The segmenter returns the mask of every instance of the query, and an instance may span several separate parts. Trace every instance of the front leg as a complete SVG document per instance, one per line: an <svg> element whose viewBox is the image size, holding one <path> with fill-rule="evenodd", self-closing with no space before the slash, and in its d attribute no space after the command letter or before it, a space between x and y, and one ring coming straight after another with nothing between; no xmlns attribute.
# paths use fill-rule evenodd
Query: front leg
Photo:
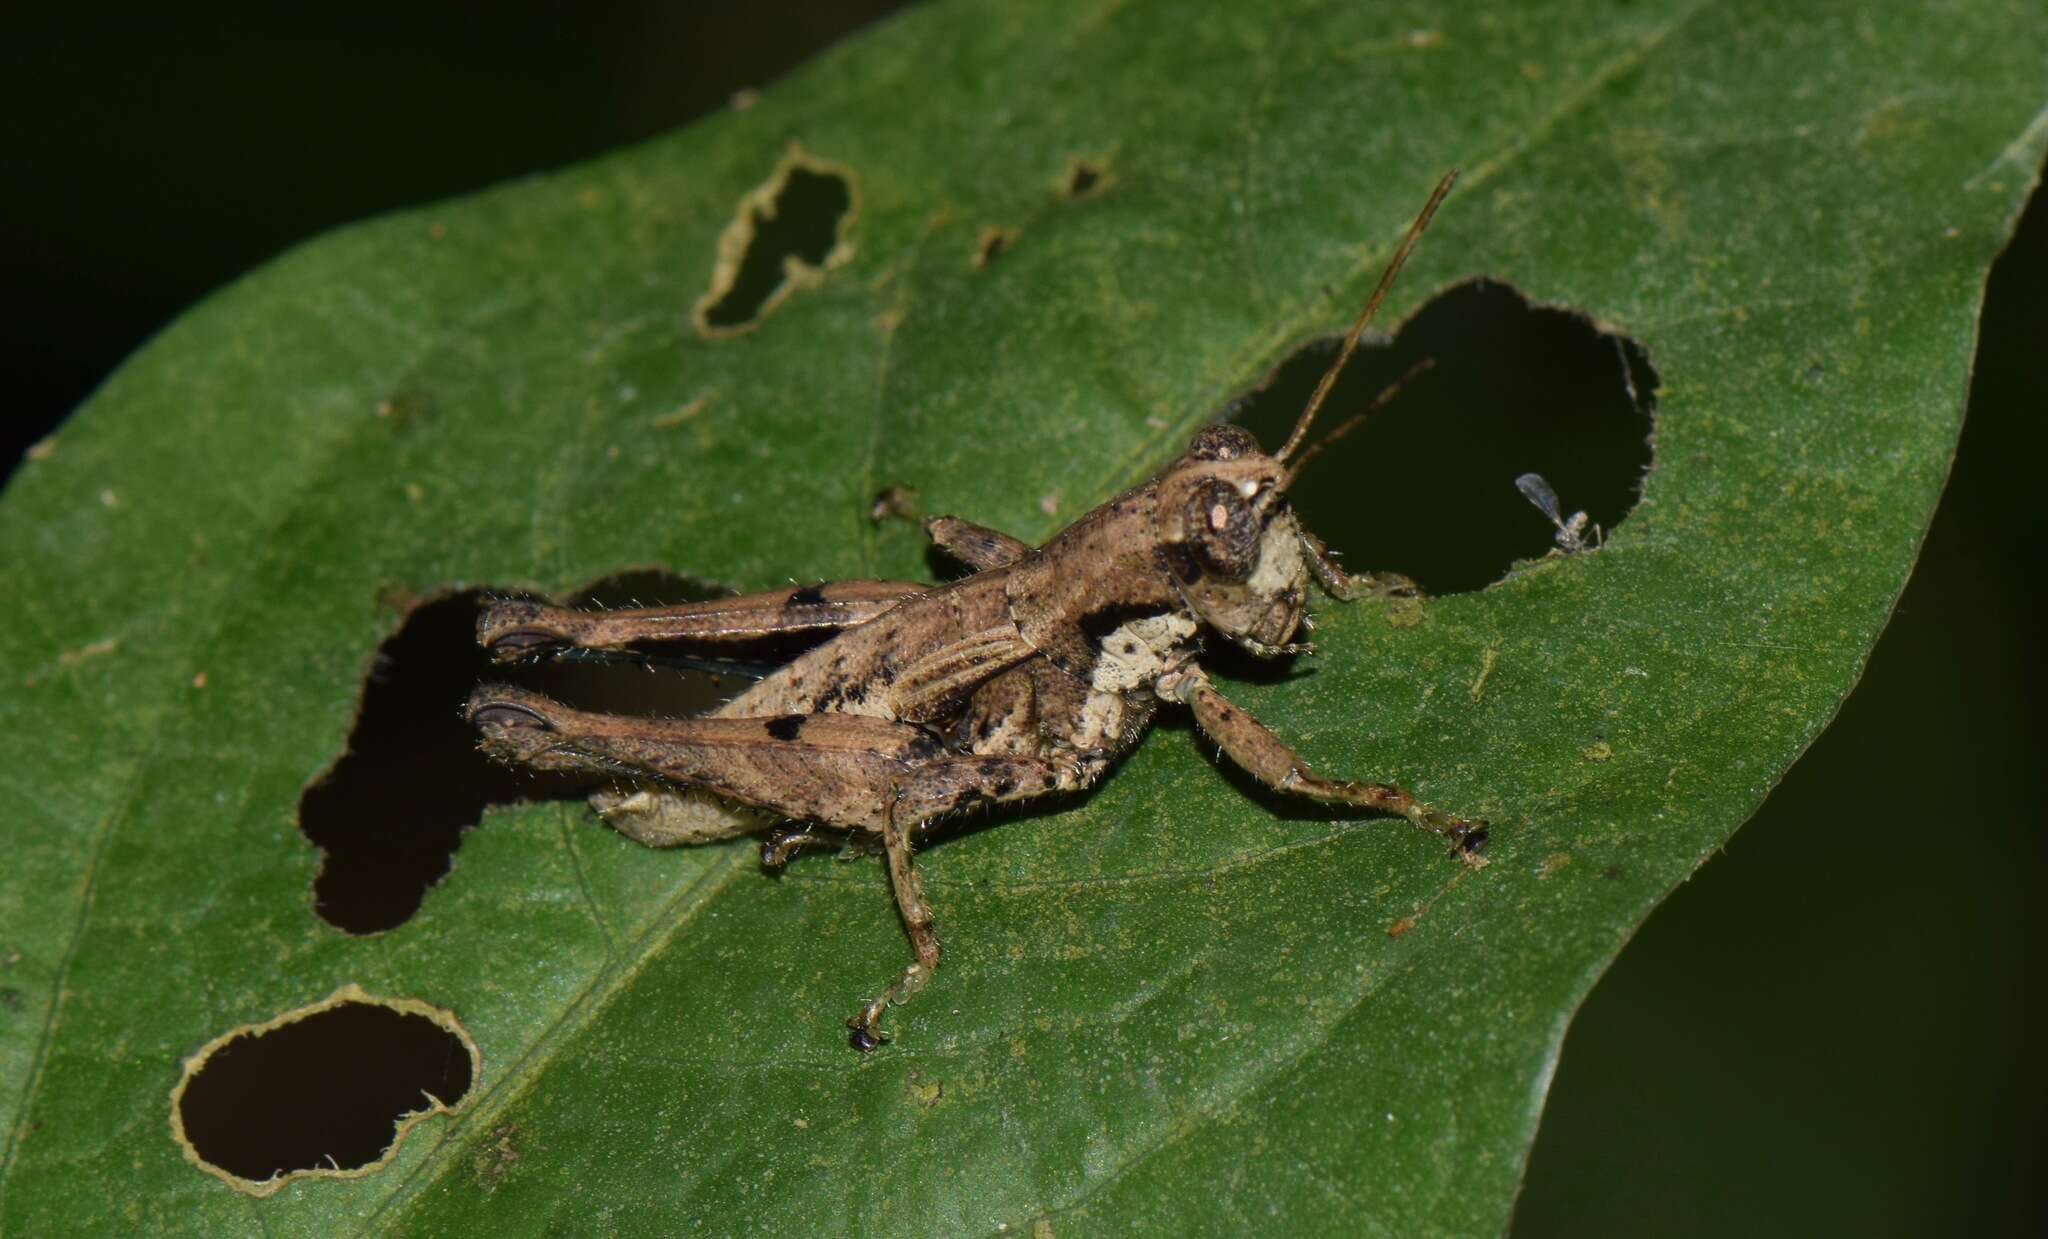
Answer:
<svg viewBox="0 0 2048 1239"><path fill-rule="evenodd" d="M1202 731L1238 766L1271 788L1325 802L1359 806L1402 816L1415 825L1446 837L1466 863L1478 867L1485 863L1480 855L1487 841L1487 823L1456 817L1421 803L1412 794L1396 786L1321 779L1313 775L1304 761L1261 722L1220 695L1199 668L1190 668L1160 682L1159 696L1189 705Z"/></svg>

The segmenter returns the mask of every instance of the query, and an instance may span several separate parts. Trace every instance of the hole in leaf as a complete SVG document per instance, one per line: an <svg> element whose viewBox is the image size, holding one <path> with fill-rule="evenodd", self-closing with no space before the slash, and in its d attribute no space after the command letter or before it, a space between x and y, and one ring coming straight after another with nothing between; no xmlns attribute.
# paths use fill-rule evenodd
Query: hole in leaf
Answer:
<svg viewBox="0 0 2048 1239"><path fill-rule="evenodd" d="M768 182L744 197L734 221L721 237L711 287L696 307L695 318L701 334L715 338L754 329L761 317L797 288L820 279L824 271L852 256L847 239L854 220L857 197L851 173L793 148Z"/></svg>
<svg viewBox="0 0 2048 1239"><path fill-rule="evenodd" d="M1015 241L1019 233L1017 229L989 226L982 229L973 265L974 270L984 270L1004 253Z"/></svg>
<svg viewBox="0 0 2048 1239"><path fill-rule="evenodd" d="M172 1097L173 1134L190 1160L244 1192L267 1196L290 1178L309 1174L344 1177L365 1173L385 1162L414 1122L461 1108L482 1066L479 1050L452 1013L415 1000L375 998L350 985L321 1002L218 1037L187 1061L183 1077Z"/></svg>
<svg viewBox="0 0 2048 1239"><path fill-rule="evenodd" d="M1554 492L1567 522L1578 511L1610 534L1636 504L1652 458L1656 375L1641 345L1569 310L1533 305L1509 285L1478 278L1453 287L1425 304L1392 338L1367 336L1331 393L1309 438L1318 441L1425 359L1434 362L1356 431L1310 463L1290 493L1305 526L1341 552L1352 569L1402 572L1436 595L1480 589L1504 577L1516 561L1547 555L1560 532L1515 483L1523 474L1538 473ZM1262 388L1232 403L1225 416L1253 431L1270 451L1282 445L1342 341L1333 337L1313 341L1280 365Z"/></svg>
<svg viewBox="0 0 2048 1239"><path fill-rule="evenodd" d="M506 769L482 756L461 709L480 680L526 687L583 708L626 714L679 716L711 710L745 686L748 676L681 664L648 666L590 659L556 659L498 666L475 643L478 614L487 603L519 594L471 589L416 604L374 656L345 754L303 792L298 810L301 832L326 855L313 887L314 907L321 919L349 933L366 934L395 928L416 913L427 889L447 874L464 833L478 823L487 805L577 796L589 789L588 778ZM603 579L568 601L577 606L665 605L722 596L725 592L662 572L634 572Z"/></svg>
<svg viewBox="0 0 2048 1239"><path fill-rule="evenodd" d="M1078 157L1074 157L1069 160L1062 187L1067 197L1074 199L1084 198L1100 192L1107 187L1109 178L1106 166Z"/></svg>

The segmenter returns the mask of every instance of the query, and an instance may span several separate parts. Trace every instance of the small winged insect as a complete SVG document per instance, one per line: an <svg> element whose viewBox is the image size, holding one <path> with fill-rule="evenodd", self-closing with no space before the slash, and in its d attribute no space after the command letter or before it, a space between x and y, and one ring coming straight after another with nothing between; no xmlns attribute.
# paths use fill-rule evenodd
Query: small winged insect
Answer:
<svg viewBox="0 0 2048 1239"><path fill-rule="evenodd" d="M943 585L854 580L657 609L584 611L523 601L496 603L479 618L478 640L500 663L559 653L633 657L654 648L714 656L785 636L825 637L708 716L677 719L634 718L579 711L535 693L493 684L477 688L466 708L485 752L504 763L595 773L611 781L591 802L623 834L652 845L709 841L758 829L758 823L707 808L706 795L786 819L762 844L763 865L778 867L808 845L839 842L880 852L916 959L848 1021L853 1045L864 1052L884 1043L883 1014L930 983L941 949L912 852L935 822L951 813L1079 790L1098 780L1137 742L1162 704L1185 707L1225 757L1280 793L1395 815L1443 838L1467 864L1480 865L1486 825L1439 811L1394 785L1323 779L1274 733L1216 690L1199 663L1205 640L1228 642L1260 658L1299 654L1311 580L1339 600L1417 592L1405 577L1345 572L1291 511L1286 492L1313 451L1288 464L1403 263L1456 178L1453 171L1435 187L1280 452L1269 456L1245 429L1209 425L1164 472L1087 513L1039 548L952 516L926 520L929 537L973 574Z"/></svg>
<svg viewBox="0 0 2048 1239"><path fill-rule="evenodd" d="M1529 502L1545 515L1555 528L1554 540L1558 549L1567 555L1582 553L1598 547L1604 538L1599 525L1591 524L1588 514L1582 510L1567 517L1562 516L1560 502L1549 482L1538 473L1528 472L1517 477L1513 483ZM1586 534L1590 527L1590 541Z"/></svg>

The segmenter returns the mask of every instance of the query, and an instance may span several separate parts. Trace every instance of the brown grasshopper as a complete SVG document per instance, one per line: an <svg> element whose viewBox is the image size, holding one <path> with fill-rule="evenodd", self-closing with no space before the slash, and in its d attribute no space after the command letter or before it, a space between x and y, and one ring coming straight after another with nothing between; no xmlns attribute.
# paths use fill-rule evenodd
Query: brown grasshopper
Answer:
<svg viewBox="0 0 2048 1239"><path fill-rule="evenodd" d="M1040 548L951 516L927 521L930 538L974 573L947 585L854 580L660 609L581 611L521 601L497 602L480 617L478 641L501 662L572 650L628 654L648 643L688 643L714 652L775 635L836 632L708 716L680 719L629 718L577 711L538 694L502 686L478 687L466 707L485 752L504 763L605 774L619 784L592 797L595 808L626 835L654 846L734 837L761 824L706 810L701 792L794 821L762 844L763 865L779 867L824 829L880 849L916 960L848 1022L853 1046L865 1052L883 1043L882 1015L926 986L942 954L912 852L929 825L948 813L1087 788L1141 737L1161 702L1188 706L1201 730L1237 765L1280 792L1398 815L1453 842L1456 854L1478 865L1486 824L1444 814L1395 786L1322 779L1263 724L1219 695L1198 662L1206 632L1264 658L1298 653L1310 576L1338 600L1415 591L1405 577L1345 573L1288 507L1287 488L1317 449L1286 465L1454 178L1445 176L1412 226L1279 455L1270 456L1239 426L1209 425L1165 472L1084 515Z"/></svg>

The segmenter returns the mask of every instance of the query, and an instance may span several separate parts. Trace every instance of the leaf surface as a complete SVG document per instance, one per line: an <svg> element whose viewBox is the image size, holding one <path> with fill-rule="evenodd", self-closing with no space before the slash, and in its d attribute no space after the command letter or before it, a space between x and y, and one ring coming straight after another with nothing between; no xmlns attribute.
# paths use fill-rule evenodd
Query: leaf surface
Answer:
<svg viewBox="0 0 2048 1239"><path fill-rule="evenodd" d="M198 307L126 365L10 488L0 509L0 729L9 862L0 878L1 1230L383 1231L763 1229L965 1233L1022 1225L1472 1234L1504 1227L1567 1020L1654 903L1725 841L1840 705L1897 596L1941 487L1959 424L1981 285L2048 139L2039 86L2048 38L2027 4L1919 8L1687 3L1387 7L931 6L845 45L744 110L571 171L354 227L300 248ZM737 587L925 571L915 531L866 519L883 487L1034 540L1170 459L1193 430L1304 340L1342 328L1438 173L1466 174L1386 309L1390 325L1457 280L1483 273L1637 339L1662 377L1655 464L1639 507L1597 554L1539 562L1489 590L1432 600L1417 625L1386 606L1323 607L1313 669L1231 691L1324 770L1407 781L1433 801L1494 822L1493 864L1469 875L1404 827L1276 809L1217 771L1183 728L1163 727L1087 800L947 841L922 860L949 954L934 988L892 1017L897 1045L857 1060L839 1022L907 957L876 867L808 859L771 881L745 845L648 853L562 803L493 811L411 922L368 939L324 927L307 897L319 858L294 827L299 791L340 753L369 656L394 623L379 594L473 585L555 591L650 563ZM167 1101L186 1053L349 983L454 1009L483 1050L480 1093L460 1116L421 1123L379 1173L295 1182L255 1203L191 1168L170 1140ZM728 224L793 143L858 182L845 259L775 303L751 333L706 340L690 325ZM1456 521L1455 495L1429 511L1390 511L1359 490L1375 519ZM1016 230L997 262L974 265L988 227ZM1099 170L1090 193L1065 193L1073 159Z"/></svg>

